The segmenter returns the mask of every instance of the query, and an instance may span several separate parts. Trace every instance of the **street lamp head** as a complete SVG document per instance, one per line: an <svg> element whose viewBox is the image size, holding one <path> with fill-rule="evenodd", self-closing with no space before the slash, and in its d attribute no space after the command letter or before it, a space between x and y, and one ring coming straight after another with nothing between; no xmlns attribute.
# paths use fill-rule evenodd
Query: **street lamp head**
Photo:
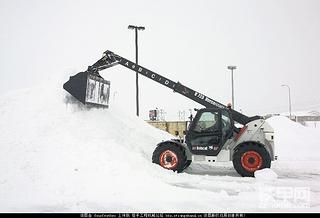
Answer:
<svg viewBox="0 0 320 218"><path fill-rule="evenodd" d="M228 69L233 70L237 68L236 66L228 66Z"/></svg>
<svg viewBox="0 0 320 218"><path fill-rule="evenodd" d="M145 30L145 27L141 26L137 27L138 30Z"/></svg>
<svg viewBox="0 0 320 218"><path fill-rule="evenodd" d="M128 29L134 29L141 30L145 30L145 27L141 26L138 26L130 25L129 24Z"/></svg>

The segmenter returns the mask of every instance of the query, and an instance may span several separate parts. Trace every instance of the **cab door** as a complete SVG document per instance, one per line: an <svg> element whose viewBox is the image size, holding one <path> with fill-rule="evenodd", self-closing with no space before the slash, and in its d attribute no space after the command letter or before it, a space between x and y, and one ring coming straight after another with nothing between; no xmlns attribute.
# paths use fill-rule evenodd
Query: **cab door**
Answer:
<svg viewBox="0 0 320 218"><path fill-rule="evenodd" d="M186 136L186 142L190 150L193 154L214 156L218 154L221 149L223 143L224 143L222 131L221 120L221 111L212 109L200 109L197 113L192 123L191 124Z"/></svg>

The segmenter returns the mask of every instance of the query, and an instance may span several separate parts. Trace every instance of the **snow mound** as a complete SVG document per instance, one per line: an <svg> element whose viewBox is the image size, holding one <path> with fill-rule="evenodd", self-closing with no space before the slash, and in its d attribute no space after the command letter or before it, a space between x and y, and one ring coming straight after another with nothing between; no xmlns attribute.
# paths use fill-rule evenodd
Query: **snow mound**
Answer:
<svg viewBox="0 0 320 218"><path fill-rule="evenodd" d="M259 181L272 181L277 179L278 175L272 170L268 168L263 169L259 170L258 170L254 172L254 177Z"/></svg>
<svg viewBox="0 0 320 218"><path fill-rule="evenodd" d="M15 91L1 96L0 101L0 212L20 211L37 212L151 212L224 212L257 211L255 203L258 199L258 191L254 178L242 178L234 170L231 163L218 163L214 166L206 166L194 164L184 173L178 174L163 169L157 165L151 163L152 152L158 142L172 138L172 136L149 125L139 118L130 116L119 108L112 107L106 110L100 109L87 110L75 104L65 104L65 97L66 93L62 88L63 80L56 85L50 85L53 79L41 86L28 89ZM294 158L301 157L301 151L297 149L292 131L296 130L301 136L305 136L310 133L279 117L270 120L276 131L276 141L283 147L283 158L291 145L292 151L287 157ZM257 173L257 178L270 178L271 176L263 175L263 171ZM314 146L311 137L308 137L308 146Z"/></svg>
<svg viewBox="0 0 320 218"><path fill-rule="evenodd" d="M308 160L306 161L315 160L320 160L320 129L306 127L283 116L275 116L266 120L274 128L275 134L275 151L279 158L279 160Z"/></svg>
<svg viewBox="0 0 320 218"><path fill-rule="evenodd" d="M0 150L0 211L53 211L48 205L55 205L54 211L84 210L93 201L93 207L102 208L96 205L110 203L108 206L111 211L113 208L129 210L127 206L120 203L123 198L133 202L137 201L138 190L144 190L143 198L151 201L156 194L153 184L160 188L168 184L159 181L157 171L167 174L156 165L151 164L151 157L156 144L163 140L172 138L172 136L149 125L136 117L128 116L118 108L111 108L107 110L99 109L86 110L76 105L68 105L64 103L65 92L60 84L56 86L41 86L31 89L17 91L3 95L0 101ZM160 201L166 199L165 195L159 195Z"/></svg>

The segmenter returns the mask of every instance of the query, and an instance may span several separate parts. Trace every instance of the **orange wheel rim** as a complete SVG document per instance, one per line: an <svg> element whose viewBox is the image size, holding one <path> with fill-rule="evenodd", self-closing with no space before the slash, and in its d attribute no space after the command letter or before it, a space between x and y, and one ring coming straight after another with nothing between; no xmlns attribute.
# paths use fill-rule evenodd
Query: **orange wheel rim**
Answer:
<svg viewBox="0 0 320 218"><path fill-rule="evenodd" d="M178 164L178 159L177 154L170 150L166 150L160 154L160 166L161 166L166 169L175 169Z"/></svg>
<svg viewBox="0 0 320 218"><path fill-rule="evenodd" d="M260 154L254 151L248 151L244 153L241 158L241 163L244 169L248 171L249 172L253 172L261 168L262 164L262 158Z"/></svg>

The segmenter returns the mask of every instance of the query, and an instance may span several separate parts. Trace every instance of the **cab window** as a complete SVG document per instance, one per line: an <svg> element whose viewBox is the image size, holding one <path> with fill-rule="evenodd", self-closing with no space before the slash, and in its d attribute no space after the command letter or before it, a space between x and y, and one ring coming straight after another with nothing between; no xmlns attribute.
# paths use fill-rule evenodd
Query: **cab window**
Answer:
<svg viewBox="0 0 320 218"><path fill-rule="evenodd" d="M219 120L219 116L218 112L203 112L195 125L194 131L199 132L213 132L214 130L218 130L219 126L218 125Z"/></svg>

